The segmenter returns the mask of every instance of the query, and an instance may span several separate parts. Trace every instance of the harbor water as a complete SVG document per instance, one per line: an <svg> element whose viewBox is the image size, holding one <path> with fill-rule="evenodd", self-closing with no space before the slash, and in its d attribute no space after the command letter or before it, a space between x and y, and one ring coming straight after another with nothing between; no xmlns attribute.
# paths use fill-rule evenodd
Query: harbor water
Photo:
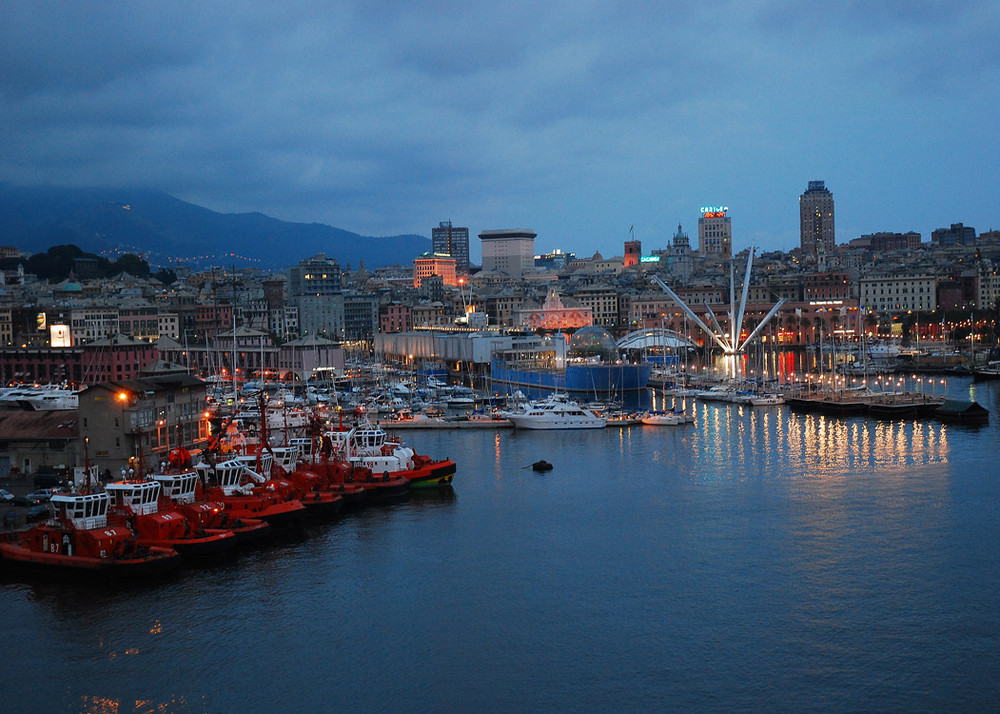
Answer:
<svg viewBox="0 0 1000 714"><path fill-rule="evenodd" d="M420 451L458 462L454 491L359 511L212 567L187 570L160 583L125 587L3 576L0 598L7 652L1 661L5 711L140 712L334 711L825 711L836 710L979 711L996 709L1000 691L1000 384L954 379L948 387L957 398L973 398L992 412L989 426L972 427L913 420L883 421L791 413L787 408L697 404L695 425L580 431L416 431L403 434ZM540 475L529 466L541 458L555 467Z"/></svg>

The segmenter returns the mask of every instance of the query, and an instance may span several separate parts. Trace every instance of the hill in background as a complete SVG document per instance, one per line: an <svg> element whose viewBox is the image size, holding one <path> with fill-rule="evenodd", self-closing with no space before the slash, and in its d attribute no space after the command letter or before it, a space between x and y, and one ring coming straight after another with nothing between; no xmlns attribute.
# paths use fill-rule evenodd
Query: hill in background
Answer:
<svg viewBox="0 0 1000 714"><path fill-rule="evenodd" d="M431 239L417 235L378 237L364 236L328 225L284 222L259 213L221 214L156 191L121 189L73 189L53 187L20 187L0 183L0 243L33 253L44 251L52 245L74 244L86 251L114 258L124 252L141 254L152 266L175 267L179 264L202 268L214 265L242 267L248 265L269 269L282 269L321 252L345 266L373 268L408 261L431 248Z"/></svg>

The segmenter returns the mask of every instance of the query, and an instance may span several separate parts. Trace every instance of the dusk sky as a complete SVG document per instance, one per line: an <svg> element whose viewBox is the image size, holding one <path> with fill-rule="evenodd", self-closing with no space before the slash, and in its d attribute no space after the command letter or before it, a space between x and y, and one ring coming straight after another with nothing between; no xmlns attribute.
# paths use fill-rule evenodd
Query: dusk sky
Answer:
<svg viewBox="0 0 1000 714"><path fill-rule="evenodd" d="M665 246L680 222L695 242L700 205L728 205L732 217L734 248L790 249L798 245L798 197L810 180L822 179L835 196L837 243L875 231L930 231L960 221L981 231L999 227L997 173L1000 166L1000 3L881 1L809 3L787 1L499 3L439 2L102 2L5 0L0 28L0 180L16 184L148 187L223 212L259 211L284 220L325 223L367 235L423 234L444 219L470 228L473 262L480 256L479 231L523 227L537 232L536 249L620 255L631 225L645 252Z"/></svg>

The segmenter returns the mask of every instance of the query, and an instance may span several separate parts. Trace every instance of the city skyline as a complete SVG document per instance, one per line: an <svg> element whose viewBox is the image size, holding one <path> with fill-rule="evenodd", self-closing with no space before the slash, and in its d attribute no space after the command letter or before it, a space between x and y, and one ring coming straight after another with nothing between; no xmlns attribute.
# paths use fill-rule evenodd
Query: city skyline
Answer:
<svg viewBox="0 0 1000 714"><path fill-rule="evenodd" d="M955 3L851 4L826 8L818 26L812 8L775 1L632 8L599 1L568 13L560 6L475 8L442 2L430 6L300 3L294 6L176 3L153 12L141 5L82 6L71 2L11 3L1 35L0 110L6 130L0 140L0 180L16 184L143 186L222 212L260 212L288 221L324 223L368 235L427 234L444 219L478 233L525 226L538 234L536 250L619 255L628 239L641 241L644 249L667 247L678 223L693 231L701 205L730 206L733 253L755 244L761 250L791 250L799 244L798 197L809 180L822 180L837 195L837 244L871 233L917 231L927 240L933 230L962 222L981 231L997 228L994 168L1000 161L991 123L998 108L1000 58L993 49L1000 9ZM469 241L474 264L480 260L478 241Z"/></svg>

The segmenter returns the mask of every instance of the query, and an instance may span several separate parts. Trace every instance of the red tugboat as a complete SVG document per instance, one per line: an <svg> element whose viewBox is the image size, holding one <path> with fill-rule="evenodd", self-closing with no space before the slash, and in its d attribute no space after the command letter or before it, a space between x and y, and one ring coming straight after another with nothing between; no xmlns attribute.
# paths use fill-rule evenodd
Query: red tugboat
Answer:
<svg viewBox="0 0 1000 714"><path fill-rule="evenodd" d="M255 518L264 520L273 527L278 527L303 524L306 513L305 507L298 499L290 498L291 482L270 480L248 470L237 458L214 464L202 461L195 467L204 485L204 495L211 500L222 502L232 518Z"/></svg>
<svg viewBox="0 0 1000 714"><path fill-rule="evenodd" d="M289 474L284 464L296 462L297 449L290 447L283 447L280 452L283 457L283 464L275 463L275 453L269 447L263 447L255 453L236 456L236 460L241 462L251 472L272 475L264 484L288 497L299 500L305 508L310 517L332 517L342 510L344 499L315 473L296 469Z"/></svg>
<svg viewBox="0 0 1000 714"><path fill-rule="evenodd" d="M326 432L325 436L330 438L335 454L355 467L370 469L374 477L405 478L412 488L420 489L450 487L456 472L456 464L452 459L434 460L428 456L415 454L414 450L389 437L381 427L373 424L366 418L362 418L355 427L347 431L342 429Z"/></svg>
<svg viewBox="0 0 1000 714"><path fill-rule="evenodd" d="M161 485L161 502L164 497L198 529L225 529L233 532L239 545L262 539L270 533L271 527L266 521L250 518L232 517L222 502L199 498L196 493L200 484L198 473L191 471L180 471L176 473L164 473L152 474L151 478Z"/></svg>
<svg viewBox="0 0 1000 714"><path fill-rule="evenodd" d="M114 525L127 525L135 534L140 545L172 548L187 560L219 555L232 549L238 541L232 530L201 527L196 520L193 524L185 514L175 508L167 501L165 509L160 507L161 483L152 481L113 482L104 486L111 499L109 524Z"/></svg>
<svg viewBox="0 0 1000 714"><path fill-rule="evenodd" d="M54 495L50 502L54 509L54 518L23 531L8 534L6 541L0 543L0 558L8 563L66 572L100 572L126 576L140 576L165 572L177 568L181 563L180 556L173 549L140 545L134 533L128 527L109 524L107 516L110 499L107 493Z"/></svg>
<svg viewBox="0 0 1000 714"><path fill-rule="evenodd" d="M317 475L323 484L321 488L335 493L341 497L345 508L357 508L363 506L368 500L367 490L361 485L354 482L354 468L344 461L332 460L332 444L329 439L322 440L319 430L313 438L296 438L291 440L292 445L298 449L301 457L297 463L297 470L303 470ZM323 444L322 449L313 449L314 440ZM316 458L317 452L321 452L319 459Z"/></svg>

